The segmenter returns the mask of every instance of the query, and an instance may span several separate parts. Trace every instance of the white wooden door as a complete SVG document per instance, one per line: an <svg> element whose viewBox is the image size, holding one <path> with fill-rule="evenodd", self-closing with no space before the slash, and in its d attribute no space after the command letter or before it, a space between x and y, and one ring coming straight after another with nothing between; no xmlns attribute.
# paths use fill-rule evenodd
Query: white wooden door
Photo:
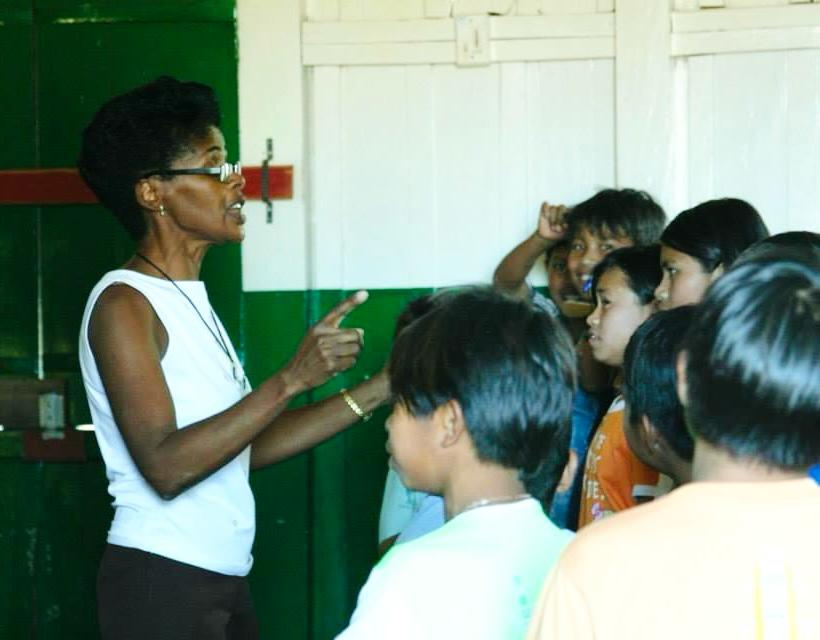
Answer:
<svg viewBox="0 0 820 640"><path fill-rule="evenodd" d="M290 93L271 100L301 105L295 172L304 179L300 224L286 223L284 233L303 238L305 267L295 288L416 287L487 281L500 256L531 231L541 200L574 204L606 186L645 188L662 204L670 216L709 197L744 197L760 210L772 232L820 227L820 2L776 0L340 0L309 0L304 7L295 2L288 19L299 16L298 46L302 74ZM271 258L256 260L252 252L245 260L245 279L266 287ZM239 2L241 27L242 6L258 5L251 30L265 12L259 0ZM254 86L243 83L241 102L254 102ZM256 126L250 116L241 122L243 135ZM243 29L239 29L242 65L254 56L243 54ZM299 261L290 242L286 262ZM271 55L259 58L259 65L271 64Z"/></svg>

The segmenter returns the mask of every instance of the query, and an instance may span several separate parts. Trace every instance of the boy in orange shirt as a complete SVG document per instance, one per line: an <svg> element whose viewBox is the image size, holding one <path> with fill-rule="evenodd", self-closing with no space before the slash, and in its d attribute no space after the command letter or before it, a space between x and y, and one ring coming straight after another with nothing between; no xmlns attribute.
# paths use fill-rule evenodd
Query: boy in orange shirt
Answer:
<svg viewBox="0 0 820 640"><path fill-rule="evenodd" d="M659 245L645 247L631 247L616 250L606 256L595 268L592 281L596 307L586 320L590 328L589 343L596 360L607 365L620 368L623 363L625 349L631 336L641 323L651 315L654 309L654 291L662 277L659 261ZM657 472L641 462L632 452L625 438L623 427L623 399L619 396L615 400L593 436L586 459L578 524L579 528L613 513L635 505L641 498L654 498L659 477Z"/></svg>

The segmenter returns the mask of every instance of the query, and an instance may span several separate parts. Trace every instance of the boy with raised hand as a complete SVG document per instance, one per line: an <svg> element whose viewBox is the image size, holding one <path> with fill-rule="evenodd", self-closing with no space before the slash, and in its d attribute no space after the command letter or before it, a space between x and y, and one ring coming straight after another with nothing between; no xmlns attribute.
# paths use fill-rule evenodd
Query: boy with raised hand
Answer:
<svg viewBox="0 0 820 640"><path fill-rule="evenodd" d="M580 295L569 276L568 265L569 244L566 238L566 218L567 208L563 205L554 205L544 202L541 206L537 227L534 233L508 253L495 270L493 283L496 288L523 300L529 300L555 317L563 320L575 340L584 331L582 319L586 309L584 305L578 306ZM525 279L540 256L544 257L548 280L548 299L534 291Z"/></svg>
<svg viewBox="0 0 820 640"><path fill-rule="evenodd" d="M567 491L556 493L549 514L559 526L575 528L578 517L577 499L590 436L604 406L611 382L611 371L596 362L585 339L586 329L584 318L592 311L590 283L594 268L606 255L617 248L648 245L657 242L664 228L665 218L663 210L646 192L630 189L605 189L570 209L562 205L542 204L536 231L511 251L499 264L494 273L494 287L524 299L532 299L535 304L552 307L554 315L559 315L577 343L580 385L574 400L570 450L573 483ZM525 279L540 255L546 256L550 299L546 299L532 291Z"/></svg>
<svg viewBox="0 0 820 640"><path fill-rule="evenodd" d="M683 408L677 396L676 385L676 358L684 337L694 316L695 307L688 305L671 310L658 312L641 324L630 339L624 357L622 391L626 405L623 426L626 440L631 450L641 462L671 479L673 488L691 481L694 442L685 423Z"/></svg>
<svg viewBox="0 0 820 640"><path fill-rule="evenodd" d="M605 189L570 209L562 205L542 204L536 231L504 257L495 270L493 281L495 287L523 299L529 298L532 294L526 278L536 261L562 242L568 243L567 271L575 293L563 289L557 292L550 291L553 302L564 317L582 317L591 311L591 306L570 310L565 303L592 299L589 286L594 268L603 257L615 249L630 246L641 246L657 243L665 226L665 215L662 208L646 192L630 189Z"/></svg>
<svg viewBox="0 0 820 640"><path fill-rule="evenodd" d="M388 367L396 403L387 424L392 464L407 487L443 496L447 521L442 527L422 537L393 547L373 570L361 592L349 628L340 635L344 640L468 638L475 640L522 637L526 629L533 604L545 576L572 534L555 526L544 514L539 500L553 493L566 462L575 364L571 339L560 324L542 311L485 287L438 294L432 310L398 334Z"/></svg>
<svg viewBox="0 0 820 640"><path fill-rule="evenodd" d="M677 362L677 388L695 444L691 482L656 501L614 516L581 532L561 557L543 592L527 638L620 639L820 638L820 555L817 551L817 533L820 529L820 280L820 264L799 259L793 253L772 251L734 266L710 288L689 329Z"/></svg>

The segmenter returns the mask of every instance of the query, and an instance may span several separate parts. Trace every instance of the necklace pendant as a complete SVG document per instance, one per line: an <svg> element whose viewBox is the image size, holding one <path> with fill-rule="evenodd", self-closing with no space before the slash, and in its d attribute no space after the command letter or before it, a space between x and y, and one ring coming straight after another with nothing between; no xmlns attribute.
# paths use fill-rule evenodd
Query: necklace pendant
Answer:
<svg viewBox="0 0 820 640"><path fill-rule="evenodd" d="M233 378L243 395L247 394L250 390L250 386L247 377L239 364L235 362L232 362L232 374Z"/></svg>
<svg viewBox="0 0 820 640"><path fill-rule="evenodd" d="M246 396L251 390L249 382L241 366L234 359L229 348L227 339L223 337L220 325L212 308L210 308L210 313L213 324L216 331L214 331L202 315L194 302L165 271L138 251L135 255L158 271L187 301L199 319L214 339L222 351L231 363L233 380L238 386L241 393Z"/></svg>

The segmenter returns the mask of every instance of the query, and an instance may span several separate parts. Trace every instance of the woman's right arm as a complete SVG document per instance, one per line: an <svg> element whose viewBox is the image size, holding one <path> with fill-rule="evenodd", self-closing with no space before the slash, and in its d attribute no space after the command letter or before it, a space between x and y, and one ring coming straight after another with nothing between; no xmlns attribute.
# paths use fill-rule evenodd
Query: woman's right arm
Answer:
<svg viewBox="0 0 820 640"><path fill-rule="evenodd" d="M173 403L160 364L168 339L165 329L145 297L130 286L114 285L103 292L96 303L89 325L89 341L114 417L131 455L144 477L163 499L170 499L216 470L240 453L287 405L294 396L325 381L332 375L353 365L360 349L360 333L355 329L339 329L338 323L348 311L362 301L352 295L309 331L291 362L240 401L226 410L183 429L178 429Z"/></svg>

